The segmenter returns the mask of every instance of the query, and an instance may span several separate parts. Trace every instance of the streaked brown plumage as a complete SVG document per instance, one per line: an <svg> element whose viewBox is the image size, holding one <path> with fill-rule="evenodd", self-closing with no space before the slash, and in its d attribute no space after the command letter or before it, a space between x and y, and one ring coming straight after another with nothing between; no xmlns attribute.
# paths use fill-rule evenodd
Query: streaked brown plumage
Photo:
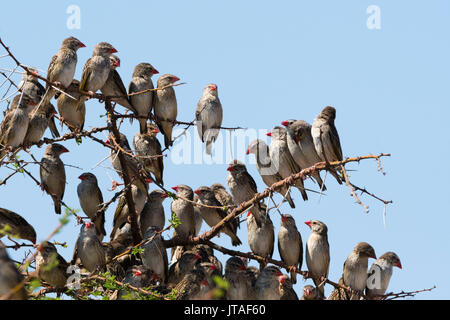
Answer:
<svg viewBox="0 0 450 320"><path fill-rule="evenodd" d="M18 214L14 212L4 208L0 208L0 230L4 230L8 236L17 237L21 239L25 239L31 241L32 243L36 243L36 233L33 227L22 217ZM0 238L2 238L5 234L0 232Z"/></svg>

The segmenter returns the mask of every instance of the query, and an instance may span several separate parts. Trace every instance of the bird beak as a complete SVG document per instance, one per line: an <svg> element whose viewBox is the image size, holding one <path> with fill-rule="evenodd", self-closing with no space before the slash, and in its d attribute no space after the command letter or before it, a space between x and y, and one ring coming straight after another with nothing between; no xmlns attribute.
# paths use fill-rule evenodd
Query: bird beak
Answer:
<svg viewBox="0 0 450 320"><path fill-rule="evenodd" d="M234 171L234 168L231 166L230 165L227 169L227 171L231 172Z"/></svg>
<svg viewBox="0 0 450 320"><path fill-rule="evenodd" d="M166 193L162 193L161 196L162 199L164 199L168 197L168 194Z"/></svg>
<svg viewBox="0 0 450 320"><path fill-rule="evenodd" d="M278 277L279 281L280 284L281 282L281 284L285 282L286 281L286 277L282 275Z"/></svg>
<svg viewBox="0 0 450 320"><path fill-rule="evenodd" d="M283 215L281 218L281 222L283 223L287 221L287 218Z"/></svg>
<svg viewBox="0 0 450 320"><path fill-rule="evenodd" d="M159 74L159 72L155 69L153 69L153 74Z"/></svg>
<svg viewBox="0 0 450 320"><path fill-rule="evenodd" d="M91 228L93 224L91 222L87 222L85 225L86 228Z"/></svg>
<svg viewBox="0 0 450 320"><path fill-rule="evenodd" d="M287 120L283 121L282 120L281 124L286 127L288 127L288 123L289 124Z"/></svg>
<svg viewBox="0 0 450 320"><path fill-rule="evenodd" d="M66 153L70 151L66 148L64 147L63 146L62 153Z"/></svg>
<svg viewBox="0 0 450 320"><path fill-rule="evenodd" d="M371 257L370 255L370 258L377 259L375 252Z"/></svg>
<svg viewBox="0 0 450 320"><path fill-rule="evenodd" d="M213 84L211 87L211 91L213 91L217 90L217 85Z"/></svg>
<svg viewBox="0 0 450 320"><path fill-rule="evenodd" d="M174 187L171 188L176 192L178 192L178 186L176 186Z"/></svg>
<svg viewBox="0 0 450 320"><path fill-rule="evenodd" d="M110 140L108 138L107 140L106 138L105 143L109 145L110 144Z"/></svg>
<svg viewBox="0 0 450 320"><path fill-rule="evenodd" d="M79 48L82 48L87 46L85 45L84 44L80 42L79 44Z"/></svg>
<svg viewBox="0 0 450 320"><path fill-rule="evenodd" d="M400 260L395 266L399 268L400 269L402 269L402 266Z"/></svg>
<svg viewBox="0 0 450 320"><path fill-rule="evenodd" d="M248 147L246 153L248 156L250 153L250 151Z"/></svg>
<svg viewBox="0 0 450 320"><path fill-rule="evenodd" d="M146 181L144 182L149 183L153 183L153 180L149 178L148 178L144 180Z"/></svg>
<svg viewBox="0 0 450 320"><path fill-rule="evenodd" d="M110 53L117 53L118 51L113 47L114 48L110 49Z"/></svg>
<svg viewBox="0 0 450 320"><path fill-rule="evenodd" d="M175 82L180 80L181 79L175 76L172 77L172 82Z"/></svg>
<svg viewBox="0 0 450 320"><path fill-rule="evenodd" d="M213 270L212 271L217 269L218 268L214 265L211 265L209 268L209 270Z"/></svg>
<svg viewBox="0 0 450 320"><path fill-rule="evenodd" d="M283 275L281 271L277 271L276 274L277 278L278 277L284 276Z"/></svg>
<svg viewBox="0 0 450 320"><path fill-rule="evenodd" d="M83 181L85 179L84 175L80 175L78 178Z"/></svg>
<svg viewBox="0 0 450 320"><path fill-rule="evenodd" d="M141 276L142 274L142 272L138 270L139 271L137 271L133 274L136 276Z"/></svg>
<svg viewBox="0 0 450 320"><path fill-rule="evenodd" d="M303 222L311 228L311 220L309 221Z"/></svg>
<svg viewBox="0 0 450 320"><path fill-rule="evenodd" d="M247 217L248 217L253 214L249 211L248 210Z"/></svg>
<svg viewBox="0 0 450 320"><path fill-rule="evenodd" d="M120 60L116 60L114 63L115 68L116 67L120 67Z"/></svg>
<svg viewBox="0 0 450 320"><path fill-rule="evenodd" d="M272 132L268 132L266 135L270 137L272 136Z"/></svg>
<svg viewBox="0 0 450 320"><path fill-rule="evenodd" d="M199 260L203 258L198 254L196 254L194 258L197 260Z"/></svg>
<svg viewBox="0 0 450 320"><path fill-rule="evenodd" d="M244 266L246 265L243 265L239 267L239 270L245 271L248 269Z"/></svg>
<svg viewBox="0 0 450 320"><path fill-rule="evenodd" d="M200 195L201 193L202 192L198 189L197 188L194 192L195 194Z"/></svg>
<svg viewBox="0 0 450 320"><path fill-rule="evenodd" d="M36 238L33 238L32 241L33 244L36 244Z"/></svg>
<svg viewBox="0 0 450 320"><path fill-rule="evenodd" d="M158 128L156 128L152 130L153 131L151 132L156 134L160 132Z"/></svg>

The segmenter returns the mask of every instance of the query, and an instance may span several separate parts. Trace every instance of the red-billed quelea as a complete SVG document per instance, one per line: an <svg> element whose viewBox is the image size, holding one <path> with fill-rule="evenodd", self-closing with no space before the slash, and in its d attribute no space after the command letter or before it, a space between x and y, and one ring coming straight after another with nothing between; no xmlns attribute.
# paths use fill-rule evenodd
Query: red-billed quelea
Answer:
<svg viewBox="0 0 450 320"><path fill-rule="evenodd" d="M66 180L65 168L60 156L63 153L69 152L70 151L60 144L56 143L49 145L46 149L40 164L40 170L41 186L52 198L54 202L55 213L61 214L61 201L64 195Z"/></svg>
<svg viewBox="0 0 450 320"><path fill-rule="evenodd" d="M226 207L228 208L227 213L231 212L235 206L234 204L232 195L228 193L223 185L219 183L215 183L210 186L210 187L213 192L214 192L216 199L220 202L221 206ZM239 216L235 218L239 223L240 218ZM240 224L238 223L237 222L237 226L238 230L240 228Z"/></svg>
<svg viewBox="0 0 450 320"><path fill-rule="evenodd" d="M252 252L264 258L271 258L273 254L274 246L274 227L269 215L261 215L260 219L262 224L258 225L255 218L253 214L249 211L246 219L247 223L248 231L248 243ZM264 268L266 264L265 262L260 262L260 271Z"/></svg>
<svg viewBox="0 0 450 320"><path fill-rule="evenodd" d="M393 267L397 267L400 269L402 269L400 258L393 252L386 252L377 259L372 265L369 270L368 274L368 278L366 288L366 295L372 299L380 299L376 296L384 295L388 287L393 271Z"/></svg>
<svg viewBox="0 0 450 320"><path fill-rule="evenodd" d="M153 89L154 87L151 77L155 74L158 74L158 72L151 64L147 63L139 63L135 68L132 75L132 79L129 85L128 93L131 94L147 90ZM136 116L142 117L138 119L140 126L140 132L145 134L146 130L146 122L152 110L153 105L154 93L153 91L147 91L140 94L133 95L129 97L132 106Z"/></svg>
<svg viewBox="0 0 450 320"><path fill-rule="evenodd" d="M244 260L238 257L233 256L226 261L224 278L228 283L228 288L226 294L226 300L250 300L255 299L255 292L252 283L251 275L247 272L247 268L246 264Z"/></svg>
<svg viewBox="0 0 450 320"><path fill-rule="evenodd" d="M285 126L287 131L287 141L288 147L293 159L301 169L304 169L312 166L322 161L316 152L311 134L311 125L302 120L287 120L280 123ZM312 177L316 180L321 187L322 190L326 190L326 186L324 184L319 172L312 172Z"/></svg>
<svg viewBox="0 0 450 320"><path fill-rule="evenodd" d="M66 89L70 85L73 79L75 72L77 61L77 50L86 46L80 41L73 37L69 37L63 40L61 47L56 55L53 56L49 65L47 73L47 79L51 82L59 84ZM39 105L45 105L49 103L51 99L55 94L57 90L47 83L46 86L46 91Z"/></svg>
<svg viewBox="0 0 450 320"><path fill-rule="evenodd" d="M84 100L79 92L79 87L80 83L77 79L73 79L66 92L76 99L73 99L67 95L63 94L60 94L57 99L57 105L58 111L63 121L65 121L68 125L68 127L72 132L84 130L83 129L85 121L86 109Z"/></svg>
<svg viewBox="0 0 450 320"><path fill-rule="evenodd" d="M133 146L138 160L143 164L145 169L153 174L157 183L164 185L163 180L163 174L164 168L161 144L160 143L156 136L159 131L157 127L152 124L147 124L147 133L137 133L133 140Z"/></svg>
<svg viewBox="0 0 450 320"><path fill-rule="evenodd" d="M169 271L168 282L168 286L173 288L180 282L187 273L194 269L197 264L208 261L208 257L204 252L192 250L188 250L183 252L178 260L170 266Z"/></svg>
<svg viewBox="0 0 450 320"><path fill-rule="evenodd" d="M86 222L81 228L80 234L77 241L74 252L74 257L72 261L73 263L78 258L80 259L82 264L89 272L93 272L102 270L106 263L106 256L105 251L99 239L98 239L94 224L90 222Z"/></svg>
<svg viewBox="0 0 450 320"><path fill-rule="evenodd" d="M160 130L164 137L165 147L167 148L172 145L172 131L174 126L174 122L177 117L177 102L174 88L169 85L173 85L176 81L180 80L179 78L173 75L169 74L164 74L158 79L157 86L158 88L162 88L166 87L165 89L157 90L155 94L153 103L154 105L154 113L156 120L156 122Z"/></svg>
<svg viewBox="0 0 450 320"><path fill-rule="evenodd" d="M133 265L127 269L125 278L124 278L123 282L132 286L136 288L145 288L151 285L152 273L150 269L143 265ZM140 298L136 292L129 289L122 289L118 291L117 300L132 300Z"/></svg>
<svg viewBox="0 0 450 320"><path fill-rule="evenodd" d="M283 180L283 179L276 169L272 165L272 164L269 152L269 148L265 142L259 139L257 139L252 141L249 145L247 149L247 154L254 154L256 159L256 166L259 173L264 183L270 188L274 183ZM277 190L284 198L285 194L287 196L285 197L291 208L295 208L295 205L292 199L289 191L287 187L284 186Z"/></svg>
<svg viewBox="0 0 450 320"><path fill-rule="evenodd" d="M335 125L336 109L330 106L326 106L322 111L315 119L311 128L311 133L316 151L322 161L330 162L343 160L343 156L339 136ZM339 182L338 178L333 174L338 181Z"/></svg>
<svg viewBox="0 0 450 320"><path fill-rule="evenodd" d="M295 222L292 216L288 214L284 214L281 218L281 225L278 234L278 248L282 261L288 265L293 267L290 273L292 282L295 284L296 282L296 272L297 268L301 269L303 258L303 245L301 236L297 229Z"/></svg>
<svg viewBox="0 0 450 320"><path fill-rule="evenodd" d="M209 84L203 89L203 94L197 105L195 119L198 133L202 142L206 143L206 153L210 155L212 150L212 144L216 139L219 133L222 122L223 114L222 106L218 96L217 84Z"/></svg>
<svg viewBox="0 0 450 320"><path fill-rule="evenodd" d="M131 111L134 111L129 101L129 100L126 88L119 74L115 68L120 67L120 58L113 54L109 57L110 59L110 71L107 79L104 84L100 89L104 96L115 96L111 100L123 106Z"/></svg>
<svg viewBox="0 0 450 320"><path fill-rule="evenodd" d="M282 294L279 288L280 286L280 280L283 275L279 268L275 266L271 265L264 268L261 272L256 281L255 286L256 296L256 300L280 300Z"/></svg>
<svg viewBox="0 0 450 320"><path fill-rule="evenodd" d="M272 166L276 169L283 179L284 179L300 171L300 169L292 157L289 150L287 143L287 133L285 129L276 125L267 135L272 138L269 148L269 152ZM303 200L308 200L308 197L304 188L303 181L302 179L297 179L294 185L301 192Z"/></svg>
<svg viewBox="0 0 450 320"><path fill-rule="evenodd" d="M77 187L77 193L80 203L81 207L83 211L91 220L95 225L98 236L101 242L106 233L104 226L105 218L105 210L100 210L103 204L103 196L101 191L98 186L98 182L96 176L91 173L87 172L82 174L78 177L81 181Z"/></svg>
<svg viewBox="0 0 450 320"><path fill-rule="evenodd" d="M29 146L33 144L38 143L43 136L46 130L50 125L53 120L53 116L57 114L54 106L49 102L46 106L41 106L37 112L30 112L29 116L30 118L27 131L23 143L24 146ZM55 138L56 136L54 133L53 135ZM56 131L56 126L54 128Z"/></svg>
<svg viewBox="0 0 450 320"><path fill-rule="evenodd" d="M141 254L141 258L143 265L147 267L152 270L154 274L158 276L159 280L163 283L165 283L167 279L168 275L168 261L166 249L162 241L161 234L159 233L160 229L152 226L147 229L144 235L144 241L147 241L140 247L145 250Z"/></svg>
<svg viewBox="0 0 450 320"><path fill-rule="evenodd" d="M360 293L362 293L366 287L368 275L368 259L372 258L376 259L375 251L372 246L365 242L361 242L356 245L351 253L347 258L344 264L343 273L339 283L349 287L356 292L352 293L340 288L335 288L328 298L330 300L360 300Z"/></svg>
<svg viewBox="0 0 450 320"><path fill-rule="evenodd" d="M36 233L34 229L23 217L16 213L12 211L0 207L0 230L4 230L0 234L0 239L5 235L31 241L34 245L36 242Z"/></svg>
<svg viewBox="0 0 450 320"><path fill-rule="evenodd" d="M323 222L316 220L311 220L304 223L310 227L312 232L308 239L306 244L305 257L307 266L310 273L317 277L323 277L327 278L330 264L330 256L328 238L327 232L328 232L327 226ZM319 296L324 298L324 284L319 280L312 278L317 287Z"/></svg>
<svg viewBox="0 0 450 320"><path fill-rule="evenodd" d="M10 259L7 253L6 248L0 240L0 295L3 299L14 300L23 300L27 299L27 294L25 289L23 285L19 286L24 280L24 278L20 272L17 269L14 262Z"/></svg>
<svg viewBox="0 0 450 320"><path fill-rule="evenodd" d="M187 239L195 234L195 228L194 211L193 204L181 198L179 198L180 196L188 200L193 201L193 196L194 194L191 188L186 185L180 184L172 188L176 192L177 198L171 203L171 210L177 217L181 223L180 225L175 228L176 234L182 239Z"/></svg>
<svg viewBox="0 0 450 320"><path fill-rule="evenodd" d="M161 231L164 227L165 221L165 217L164 208L162 203L168 196L166 193L160 190L154 190L149 193L147 200L139 216L138 220L142 236L144 235L147 229L152 226L159 228Z"/></svg>
<svg viewBox="0 0 450 320"><path fill-rule="evenodd" d="M293 288L293 284L287 275L283 274L283 275L279 277L279 287L280 293L281 295L280 300L299 300L298 296Z"/></svg>
<svg viewBox="0 0 450 320"><path fill-rule="evenodd" d="M54 287L58 288L62 288L66 285L68 276L67 269L69 265L62 256L58 254L57 250L54 244L47 241L43 241L38 247L38 253L36 257L36 267L38 274L39 278Z"/></svg>
<svg viewBox="0 0 450 320"><path fill-rule="evenodd" d="M317 288L311 285L305 285L302 290L303 294L300 300L319 300L319 294Z"/></svg>
<svg viewBox="0 0 450 320"><path fill-rule="evenodd" d="M222 209L203 207L205 206L199 206L198 208L201 215L204 221L211 227L216 225L227 216L227 213ZM202 186L194 191L198 196L200 204L217 207L221 207L220 202L216 198L214 192L210 188L206 186ZM222 227L221 231L229 236L232 242L232 245L235 246L242 244L236 233L237 231L237 225L238 221L234 219L233 223L229 222Z"/></svg>
<svg viewBox="0 0 450 320"><path fill-rule="evenodd" d="M103 87L109 75L111 66L110 56L117 51L112 45L106 42L99 42L94 48L92 56L86 62L84 66L80 82L80 90L85 91L91 94L95 93L97 91ZM87 100L87 96L83 96L83 100Z"/></svg>

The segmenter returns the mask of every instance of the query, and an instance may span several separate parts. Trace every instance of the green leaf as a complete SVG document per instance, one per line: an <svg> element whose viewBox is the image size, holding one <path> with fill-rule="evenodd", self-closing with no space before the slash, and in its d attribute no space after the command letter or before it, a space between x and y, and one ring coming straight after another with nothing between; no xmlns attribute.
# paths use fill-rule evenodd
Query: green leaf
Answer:
<svg viewBox="0 0 450 320"><path fill-rule="evenodd" d="M169 218L169 223L172 224L173 227L176 228L181 225L181 221L178 217L175 212L172 211L171 218L170 220Z"/></svg>

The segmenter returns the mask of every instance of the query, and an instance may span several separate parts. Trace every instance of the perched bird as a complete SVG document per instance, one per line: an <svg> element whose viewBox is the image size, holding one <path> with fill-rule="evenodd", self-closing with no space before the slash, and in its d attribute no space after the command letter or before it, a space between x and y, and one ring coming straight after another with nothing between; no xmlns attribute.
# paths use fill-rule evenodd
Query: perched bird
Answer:
<svg viewBox="0 0 450 320"><path fill-rule="evenodd" d="M101 190L98 186L98 182L96 176L91 173L87 172L82 174L78 177L81 181L77 187L77 193L80 203L81 207L83 211L91 220L95 224L97 235L101 241L106 234L104 226L105 220L105 209L99 211L104 202Z"/></svg>
<svg viewBox="0 0 450 320"><path fill-rule="evenodd" d="M103 269L106 263L106 256L105 251L99 239L98 239L94 225L90 222L86 222L86 223L82 225L78 239L75 247L74 254L72 262L74 263L78 257L81 261L82 265L90 272L99 271Z"/></svg>
<svg viewBox="0 0 450 320"><path fill-rule="evenodd" d="M204 88L202 96L197 104L195 117L198 133L201 140L206 143L206 153L210 155L212 150L212 144L216 139L219 133L222 122L223 114L222 106L218 96L217 85L215 84L209 84Z"/></svg>
<svg viewBox="0 0 450 320"><path fill-rule="evenodd" d="M144 241L149 240L140 247L145 250L141 253L141 257L143 265L151 269L154 274L158 276L162 283L166 282L168 275L168 261L166 249L162 241L161 234L159 233L160 229L152 226L147 229L144 235Z"/></svg>
<svg viewBox="0 0 450 320"><path fill-rule="evenodd" d="M301 120L287 120L280 123L286 127L287 135L287 144L292 157L298 166L302 169L310 167L322 161L316 152L311 134L311 125L305 121ZM322 191L327 189L318 171L312 173L312 177L316 180L321 187Z"/></svg>
<svg viewBox="0 0 450 320"><path fill-rule="evenodd" d="M151 285L152 273L150 269L143 265L133 265L127 269L125 278L124 278L123 282L128 284L136 288L145 288ZM121 289L118 293L117 300L130 300L137 299L138 295L136 292L129 289Z"/></svg>
<svg viewBox="0 0 450 320"><path fill-rule="evenodd" d="M256 296L256 300L280 300L282 294L279 288L280 284L280 280L283 279L283 275L278 267L271 265L264 268L261 272L256 281L255 286Z"/></svg>
<svg viewBox="0 0 450 320"><path fill-rule="evenodd" d="M123 106L131 111L134 111L129 101L127 91L119 74L115 68L120 67L120 59L116 55L112 54L109 56L110 62L110 71L107 79L104 84L100 89L104 96L114 96L117 98L112 98L112 100Z"/></svg>
<svg viewBox="0 0 450 320"><path fill-rule="evenodd" d="M63 40L61 47L56 55L53 56L49 65L47 73L47 79L51 82L58 84L65 88L67 88L72 82L75 72L77 61L77 50L86 46L80 41L73 37L69 37ZM56 90L48 83L46 85L46 91L39 105L47 105L55 94Z"/></svg>
<svg viewBox="0 0 450 320"><path fill-rule="evenodd" d="M109 75L111 67L111 63L110 58L111 54L118 52L112 45L106 42L99 42L94 48L92 56L88 59L84 65L79 87L81 91L85 91L92 94L103 87ZM83 96L82 99L83 101L89 98L87 96Z"/></svg>
<svg viewBox="0 0 450 320"><path fill-rule="evenodd" d="M269 148L265 142L259 139L257 139L252 141L249 145L247 149L247 154L254 154L256 159L256 166L259 173L264 183L270 188L274 183L283 180L283 179L276 169L272 164L269 151ZM287 187L283 186L283 187L277 190L288 202L291 208L295 208L295 205L292 199L289 191Z"/></svg>
<svg viewBox="0 0 450 320"><path fill-rule="evenodd" d="M120 146L126 153L124 155L127 165L127 171L128 175L132 180L138 173L138 164L136 160L131 156L132 152L126 136L120 132L120 141L117 141L111 133L110 136L104 143L117 147L116 145ZM119 151L116 151L112 149L110 151L110 159L113 167L120 177L123 177L123 169L121 165L120 160L118 156Z"/></svg>
<svg viewBox="0 0 450 320"><path fill-rule="evenodd" d="M372 265L369 270L368 274L368 278L366 288L366 295L372 299L380 298L376 296L384 295L388 287L393 271L393 267L397 267L400 269L402 269L401 261L397 255L393 252L386 252L377 259Z"/></svg>
<svg viewBox="0 0 450 320"><path fill-rule="evenodd" d="M24 139L26 135L29 123L29 114L31 110L35 104L30 98L23 97L18 104L18 107L9 111L5 116L3 120L0 125L0 164L8 151L8 148L14 149L18 147L23 144Z"/></svg>
<svg viewBox="0 0 450 320"><path fill-rule="evenodd" d="M247 170L245 165L241 162L237 160L232 160L227 169L229 173L226 180L229 189L232 195L233 199L235 205L238 206L242 203L252 199L257 192L257 186L254 180ZM256 203L250 210L254 216L258 225L262 224L261 223L261 213L262 207L260 203Z"/></svg>
<svg viewBox="0 0 450 320"><path fill-rule="evenodd" d="M303 294L300 300L319 300L319 294L317 288L311 285L305 285L302 290Z"/></svg>
<svg viewBox="0 0 450 320"><path fill-rule="evenodd" d="M309 272L318 277L328 277L330 258L328 238L327 232L328 232L327 226L323 222L316 220L311 220L304 223L310 227L312 232L307 241L305 255L306 262ZM320 285L323 282L318 279L313 278L314 283L317 287L319 297L324 297L324 284Z"/></svg>
<svg viewBox="0 0 450 320"><path fill-rule="evenodd" d="M62 121L64 121L68 124L68 128L73 132L82 131L84 127L85 119L86 112L85 101L82 96L79 92L79 87L80 83L77 79L73 79L66 92L76 99L73 99L66 94L62 94L58 95L57 102L57 107Z"/></svg>
<svg viewBox="0 0 450 320"><path fill-rule="evenodd" d="M294 266L291 271L291 279L294 284L296 283L296 272L295 272L297 268L301 269L303 258L303 245L301 236L297 229L295 222L292 216L288 214L283 214L281 220L281 225L278 234L278 248L281 258L283 262L290 266Z"/></svg>
<svg viewBox="0 0 450 320"><path fill-rule="evenodd" d="M128 93L131 94L154 88L151 78L154 74L158 74L159 73L151 64L147 63L139 63L135 68L132 75L132 79L129 85ZM140 94L133 95L129 97L130 101L136 116L143 117L138 119L140 126L140 133L147 133L146 127L146 123L147 119L151 113L153 104L154 95L154 91L147 91L147 92Z"/></svg>
<svg viewBox="0 0 450 320"><path fill-rule="evenodd" d="M247 221L248 233L248 243L252 252L255 254L265 258L267 257L271 258L273 253L274 247L274 227L269 215L261 216L261 224L259 227L253 214L249 211L246 221ZM265 262L260 262L260 272L264 269L266 264Z"/></svg>
<svg viewBox="0 0 450 320"><path fill-rule="evenodd" d="M187 273L175 287L174 289L177 293L177 300L208 300L209 296L208 293L213 289L212 282L203 268L196 268Z"/></svg>
<svg viewBox="0 0 450 320"><path fill-rule="evenodd" d="M255 299L255 294L256 294L252 285L252 281L251 276L247 269L246 263L240 258L233 256L226 261L224 278L228 283L228 288L226 294L227 300L250 300Z"/></svg>
<svg viewBox="0 0 450 320"><path fill-rule="evenodd" d="M200 252L192 250L188 250L183 252L178 260L170 266L168 274L168 286L173 288L181 281L186 274L193 270L196 265L202 262L208 262L208 256L204 252Z"/></svg>
<svg viewBox="0 0 450 320"><path fill-rule="evenodd" d="M272 166L279 171L278 172L283 179L288 177L300 171L300 169L292 157L289 150L287 143L287 134L285 129L276 125L267 135L272 138L269 148L269 152L271 160ZM304 188L303 181L302 179L297 179L294 185L301 192L303 200L308 200L308 197Z"/></svg>
<svg viewBox="0 0 450 320"><path fill-rule="evenodd" d="M160 190L154 190L149 193L147 200L139 216L138 220L140 228L141 234L144 235L148 228L153 226L159 228L161 231L164 227L165 221L165 217L164 208L162 204L163 202L168 196L166 193Z"/></svg>
<svg viewBox="0 0 450 320"><path fill-rule="evenodd" d="M21 81L18 86L18 90L28 97L33 100L36 105L40 102L42 98L45 93L45 88L39 81L37 77L38 73L37 69L31 67L27 67L31 73L23 72Z"/></svg>
<svg viewBox="0 0 450 320"><path fill-rule="evenodd" d="M59 136L59 134L54 123L54 117L57 113L54 107L50 102L46 106L41 106L37 112L31 112L29 115L29 122L26 134L22 144L25 146L29 146L40 141L44 134L46 129L50 126L53 120L53 128L52 132L53 137ZM53 131L56 130L56 133Z"/></svg>
<svg viewBox="0 0 450 320"><path fill-rule="evenodd" d="M56 143L52 144L47 146L43 157L40 164L40 172L41 186L52 198L54 202L55 213L61 214L61 201L64 195L66 181L66 177L64 165L59 156L63 153L70 152L65 147Z"/></svg>
<svg viewBox="0 0 450 320"><path fill-rule="evenodd" d="M177 194L177 198L172 202L171 206L171 210L177 217L180 220L181 224L175 228L176 233L179 237L183 239L187 239L195 234L195 228L194 211L193 204L183 199L179 198L180 196L188 200L193 201L193 192L191 188L186 185L181 184L172 188Z"/></svg>
<svg viewBox="0 0 450 320"><path fill-rule="evenodd" d="M235 206L232 195L228 193L223 185L219 183L215 183L210 186L210 187L212 191L213 191L216 198L223 207L227 207L227 213L229 213L233 210ZM239 220L240 220L239 216L235 218L237 222L237 227L239 230L240 226Z"/></svg>
<svg viewBox="0 0 450 320"><path fill-rule="evenodd" d="M336 115L336 109L330 106L326 106L322 111L315 119L311 128L311 133L316 151L321 160L327 162L339 161L343 160L343 156L339 136L336 128L334 122ZM338 174L333 174L338 182L342 181L336 177Z"/></svg>
<svg viewBox="0 0 450 320"><path fill-rule="evenodd" d="M224 210L215 208L210 208L202 206L198 206L199 211L204 221L211 227L216 225L228 215ZM214 192L210 188L206 186L201 186L193 192L198 195L199 203L205 205L210 206L221 207L220 202L216 198ZM226 234L230 237L233 246L237 246L242 244L236 233L237 231L238 221L233 219L233 223L230 222L226 224L221 228L221 232Z"/></svg>
<svg viewBox="0 0 450 320"><path fill-rule="evenodd" d="M133 145L138 161L142 162L145 169L153 174L157 183L164 185L163 180L163 172L164 168L161 144L155 135L160 132L157 127L152 124L147 124L147 133L137 133L134 138Z"/></svg>
<svg viewBox="0 0 450 320"><path fill-rule="evenodd" d="M339 282L339 283L349 287L357 292L351 293L341 288L335 288L328 298L330 300L360 300L360 293L362 294L364 289L366 288L368 275L368 259L372 258L376 259L376 255L372 246L365 242L360 242L355 247L344 263L343 274Z"/></svg>
<svg viewBox="0 0 450 320"><path fill-rule="evenodd" d="M23 217L16 213L6 209L0 207L0 231L0 239L5 235L31 241L34 245L36 242L36 233L32 225L29 224Z"/></svg>
<svg viewBox="0 0 450 320"><path fill-rule="evenodd" d="M174 88L171 86L177 81L181 79L173 75L169 74L163 74L158 80L157 85L160 90L157 90L155 94L153 103L154 105L154 113L156 120L156 122L161 132L164 136L165 148L172 146L172 132L175 121L177 117L177 102Z"/></svg>
<svg viewBox="0 0 450 320"><path fill-rule="evenodd" d="M58 288L62 288L66 285L68 276L67 269L69 265L62 256L58 254L57 250L54 244L48 241L44 241L39 245L38 249L38 253L36 257L36 267L38 274L39 278L54 287Z"/></svg>
<svg viewBox="0 0 450 320"><path fill-rule="evenodd" d="M14 262L10 259L7 253L6 248L0 240L0 295L3 299L14 300L27 300L27 293L23 285L19 286L24 280L24 278L20 272L17 269Z"/></svg>
<svg viewBox="0 0 450 320"><path fill-rule="evenodd" d="M200 207L196 205L194 205L194 215L195 227L195 231L194 235L197 236L199 233L201 229L203 223L203 219L200 212ZM199 200L197 195L195 195L193 199L193 200L196 204Z"/></svg>
<svg viewBox="0 0 450 320"><path fill-rule="evenodd" d="M280 300L299 300L298 296L293 288L293 285L291 281L287 275L283 275L279 277L279 290L281 295Z"/></svg>

